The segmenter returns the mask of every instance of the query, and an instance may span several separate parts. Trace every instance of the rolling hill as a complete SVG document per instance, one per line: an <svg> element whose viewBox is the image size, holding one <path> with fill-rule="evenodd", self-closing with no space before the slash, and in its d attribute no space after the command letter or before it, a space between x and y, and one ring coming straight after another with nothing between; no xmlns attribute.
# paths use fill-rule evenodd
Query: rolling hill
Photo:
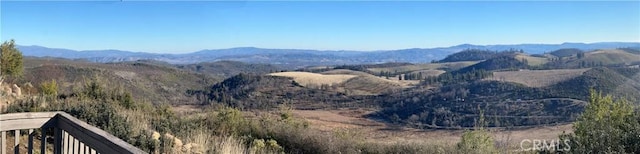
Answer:
<svg viewBox="0 0 640 154"><path fill-rule="evenodd" d="M418 88L408 89L400 93L391 93L377 98L374 100L384 108L380 111L371 115L372 117L384 119L388 122L397 123L419 128L444 129L456 129L471 128L475 126L481 111L487 119L487 126L494 127L532 126L571 122L583 110L585 102L581 100L553 97L543 89L531 88L520 84L492 81L480 81L468 83L451 84L436 89L426 90Z"/></svg>
<svg viewBox="0 0 640 154"><path fill-rule="evenodd" d="M475 61L486 60L495 57L497 54L497 52L489 50L469 49L467 49L447 56L447 57L437 62L443 63L441 62L451 62L470 61Z"/></svg>
<svg viewBox="0 0 640 154"><path fill-rule="evenodd" d="M197 73L179 69L169 66L165 66L141 62L132 62L110 63L106 64L98 63L92 63L80 61L72 61L60 59L42 58L25 58L25 73L24 80L30 82L35 88L39 87L42 82L54 80L58 83L60 94L70 94L86 82L93 80L97 80L106 87L118 87L122 90L129 91L136 100L142 100L156 104L162 103L177 104L190 104L197 103L195 98L186 95L186 91L192 89L203 89L208 85L221 81L221 77L207 76Z"/></svg>
<svg viewBox="0 0 640 154"><path fill-rule="evenodd" d="M379 77L366 73L357 71L349 70L340 69L336 70L321 72L321 74L344 74L357 75L357 76L346 81L338 86L349 91L349 94L356 95L377 95L394 90L397 90L411 87L417 84L415 81L397 80L397 78L388 78Z"/></svg>
<svg viewBox="0 0 640 154"><path fill-rule="evenodd" d="M635 65L640 64L640 54L636 54L633 50L625 49L627 50L617 49L599 49L589 52L585 52L583 57L579 57L576 55L568 56L560 58L557 58L545 64L547 69L554 68L583 68L587 67L610 66L616 66Z"/></svg>
<svg viewBox="0 0 640 154"><path fill-rule="evenodd" d="M583 75L567 80L558 83L547 88L554 96L559 97L578 98L576 99L586 100L590 89L594 89L600 91L605 94L609 94L617 97L626 99L632 102L637 102L640 98L640 82L638 82L640 75L638 72L640 72L640 68L613 68L599 67L597 68L593 68L583 73Z"/></svg>
<svg viewBox="0 0 640 154"><path fill-rule="evenodd" d="M557 57L567 57L574 56L579 53L584 52L584 51L579 49L573 48L564 48L566 49L561 49L553 51L548 54L550 54Z"/></svg>
<svg viewBox="0 0 640 154"><path fill-rule="evenodd" d="M206 62L194 64L180 65L175 66L181 69L186 69L195 72L226 78L236 75L240 73L245 73L264 74L277 71L282 68L272 65L268 64L256 64L246 63L235 61L219 61L215 62Z"/></svg>
<svg viewBox="0 0 640 154"><path fill-rule="evenodd" d="M470 66L468 66L451 72L455 74L460 73L464 73L469 72L473 70L484 70L488 71L505 70L510 70L528 68L528 64L526 64L523 62L513 57L513 55L505 55L496 57L477 63Z"/></svg>
<svg viewBox="0 0 640 154"><path fill-rule="evenodd" d="M306 87L342 93L349 95L377 95L387 91L401 89L413 86L418 82L404 81L400 81L395 78L387 79L369 74L364 72L342 69L337 69L319 73L299 72L286 72L272 73L268 75L277 76L290 77L297 83Z"/></svg>
<svg viewBox="0 0 640 154"><path fill-rule="evenodd" d="M367 70L374 73L378 73L382 71L384 72L388 72L409 73L417 71L430 70L455 70L469 66L477 63L480 61L463 61L459 62L455 62L439 63L415 64L412 64L399 66L387 67L378 67L372 66L374 67L367 68Z"/></svg>
<svg viewBox="0 0 640 154"><path fill-rule="evenodd" d="M514 58L528 64L530 66L540 66L545 64L549 62L549 58L545 57L535 56L530 55L521 53L517 53Z"/></svg>
<svg viewBox="0 0 640 154"><path fill-rule="evenodd" d="M602 63L605 65L618 64L627 64L640 62L640 55L627 52L623 50L597 50L595 51L586 53L585 58L579 60L574 62L574 63L578 63L583 61L589 63L591 62Z"/></svg>
<svg viewBox="0 0 640 154"><path fill-rule="evenodd" d="M492 80L506 82L510 82L519 83L531 87L544 87L553 85L579 76L589 69L556 69L552 70L527 70L511 71L507 71L493 72L493 76L485 80Z"/></svg>
<svg viewBox="0 0 640 154"><path fill-rule="evenodd" d="M302 86L289 77L276 76L270 75L260 75L240 74L210 86L204 90L195 90L187 92L199 99L204 104L223 104L245 110L260 109L271 109L276 108L282 104L289 105L297 109L315 109L354 106L358 106L373 105L368 102L364 101L363 97L359 96L350 96L343 93L338 93L330 91L307 87Z"/></svg>
<svg viewBox="0 0 640 154"><path fill-rule="evenodd" d="M394 50L374 51L317 50L295 49L269 49L249 47L232 48L226 49L202 50L190 53L180 54L161 54L115 50L95 50L81 51L65 49L51 48L39 46L16 46L22 51L25 56L44 57L55 57L71 59L83 59L94 62L110 62L133 61L144 59L162 61L174 64L191 64L203 62L211 62L225 60L239 61L250 63L262 63L273 64L283 66L295 66L295 68L302 68L307 66L324 65L363 64L394 62L425 63L445 58L447 55L467 49L473 49L499 51L514 49L521 49L530 54L539 54L565 48L576 48L582 50L588 50L612 48L622 48L626 47L635 48L640 47L640 43L610 42L603 42L601 43L590 43L536 44L496 45L474 45L466 44L448 47L430 48L418 48Z"/></svg>
<svg viewBox="0 0 640 154"><path fill-rule="evenodd" d="M288 77L293 78L294 81L301 85L308 87L317 87L327 85L325 86L330 86L337 85L343 83L348 80L353 78L357 76L356 75L334 74L327 75L315 73L303 72L280 72L276 73L272 73L267 75L275 76Z"/></svg>

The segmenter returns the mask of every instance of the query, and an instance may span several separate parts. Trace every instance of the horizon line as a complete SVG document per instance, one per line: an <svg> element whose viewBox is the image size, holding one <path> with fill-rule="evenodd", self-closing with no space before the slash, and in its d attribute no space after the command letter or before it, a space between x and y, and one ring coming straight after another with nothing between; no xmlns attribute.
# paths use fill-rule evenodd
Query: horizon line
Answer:
<svg viewBox="0 0 640 154"><path fill-rule="evenodd" d="M449 46L429 47L413 47L392 49L370 50L361 50L339 49L327 49L293 48L274 48L266 47L248 46L244 46L221 48L211 48L185 52L161 52L141 51L137 51L122 49L113 49L115 48L107 49L80 49L82 50L59 47L51 47L39 45L26 45L16 44L16 46L31 47L40 47L52 49L73 50L71 51L82 52L101 51L110 50L127 52L140 53L167 54L186 54L193 53L210 50L224 50L233 49L250 48L261 49L284 50L304 50L327 51L337 51L360 52L369 52L392 51L400 50L417 49L428 49L449 48L453 47L466 45L475 46L482 46L486 47L491 46L498 46L521 45L552 45L575 44L586 44L609 43L636 43L640 44L640 41L636 42L628 41L630 42L622 41L603 41L601 42L573 42L551 43L528 43L506 44L481 44L465 43L454 45Z"/></svg>

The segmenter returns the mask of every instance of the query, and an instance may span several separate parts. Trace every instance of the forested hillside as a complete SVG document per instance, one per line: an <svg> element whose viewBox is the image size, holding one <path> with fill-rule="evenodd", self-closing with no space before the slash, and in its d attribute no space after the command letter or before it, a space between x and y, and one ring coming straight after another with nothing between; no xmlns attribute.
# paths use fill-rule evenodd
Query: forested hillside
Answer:
<svg viewBox="0 0 640 154"><path fill-rule="evenodd" d="M553 85L547 89L549 92L553 93L555 97L566 97L586 100L589 93L589 89L596 89L606 94L629 100L632 102L637 102L640 98L640 85L638 73L640 68L609 68L601 67L599 68L594 68L586 72L581 76Z"/></svg>
<svg viewBox="0 0 640 154"><path fill-rule="evenodd" d="M513 55L505 55L501 56L498 56L494 58L488 59L479 63L457 70L451 72L455 74L458 73L465 73L469 72L473 70L485 70L489 71L510 70L515 70L528 68L528 64L525 62L523 62L514 58Z"/></svg>
<svg viewBox="0 0 640 154"><path fill-rule="evenodd" d="M450 62L469 61L473 61L484 60L492 58L496 56L498 52L489 50L471 49L467 49L462 51L449 55L443 59L437 62L443 63L441 62Z"/></svg>
<svg viewBox="0 0 640 154"><path fill-rule="evenodd" d="M295 82L290 78L277 76L261 75L240 74L213 85L205 90L193 90L188 93L197 97L204 104L219 104L226 105L245 110L256 109L273 109L282 104L291 105L296 108L311 109L331 108L353 106L367 106L366 102L361 99L366 96L349 96L342 93L338 93L320 89L304 87Z"/></svg>
<svg viewBox="0 0 640 154"><path fill-rule="evenodd" d="M36 94L42 83L53 81L57 83L61 94L69 93L74 89L78 88L85 82L92 80L100 80L100 83L106 83L103 86L123 88L132 93L133 97L138 100L144 100L156 104L168 103L173 104L189 104L196 103L196 99L190 96L187 96L185 92L190 89L203 89L208 85L221 81L221 77L217 76L208 76L163 65L144 62L132 62L112 63L106 64L77 61L72 61L61 59L35 58L27 58L25 61L25 70L24 81L30 83L31 87L25 85L25 92Z"/></svg>
<svg viewBox="0 0 640 154"><path fill-rule="evenodd" d="M237 75L241 73L246 73L263 74L278 71L282 68L273 65L267 64L256 64L246 63L234 61L218 61L216 62L207 62L194 64L182 65L177 65L178 68L182 69L186 69L195 72L226 78Z"/></svg>
<svg viewBox="0 0 640 154"><path fill-rule="evenodd" d="M564 48L566 49L561 49L553 51L548 54L550 54L557 57L567 57L574 56L580 53L585 52L579 49L573 48Z"/></svg>

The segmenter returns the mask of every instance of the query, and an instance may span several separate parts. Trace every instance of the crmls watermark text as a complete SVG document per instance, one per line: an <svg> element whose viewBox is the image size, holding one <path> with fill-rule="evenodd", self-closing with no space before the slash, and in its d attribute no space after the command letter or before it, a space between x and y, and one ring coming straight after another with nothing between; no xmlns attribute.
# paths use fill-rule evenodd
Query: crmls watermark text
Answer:
<svg viewBox="0 0 640 154"><path fill-rule="evenodd" d="M520 142L520 151L571 151L570 140L541 140L535 139L531 140L529 139L525 139Z"/></svg>

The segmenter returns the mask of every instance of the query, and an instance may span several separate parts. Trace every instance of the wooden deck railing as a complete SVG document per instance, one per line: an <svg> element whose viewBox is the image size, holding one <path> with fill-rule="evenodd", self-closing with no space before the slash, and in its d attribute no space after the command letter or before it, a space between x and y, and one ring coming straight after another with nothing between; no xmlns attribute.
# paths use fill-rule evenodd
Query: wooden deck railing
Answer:
<svg viewBox="0 0 640 154"><path fill-rule="evenodd" d="M72 153L76 154L83 153L87 153L91 154L100 153L108 154L147 153L110 134L96 127L90 125L64 112L28 112L24 113L0 114L0 121L1 145L0 154L4 154L8 153L7 148L7 132L13 131L14 135L13 149L13 153L32 153L39 148L40 153L46 153L47 149L47 143L53 141L53 143L49 149L53 149L53 153L58 154L65 153ZM27 151L20 151L20 145L25 146L25 144L20 142L21 132L28 133ZM34 148L34 135L36 130L40 130L41 134L39 138L40 144L38 148ZM47 132L53 132L52 135L47 135Z"/></svg>

